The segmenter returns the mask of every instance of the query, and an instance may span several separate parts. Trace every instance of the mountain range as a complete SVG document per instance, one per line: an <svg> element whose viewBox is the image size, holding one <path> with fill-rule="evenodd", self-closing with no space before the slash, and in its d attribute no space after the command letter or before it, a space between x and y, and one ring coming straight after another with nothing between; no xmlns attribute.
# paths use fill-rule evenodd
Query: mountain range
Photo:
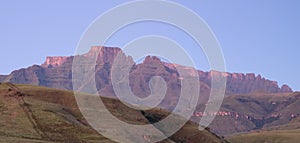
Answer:
<svg viewBox="0 0 300 143"><path fill-rule="evenodd" d="M200 117L206 114L215 114L217 116L210 126L211 130L220 135L231 135L242 132L247 132L255 130L275 128L279 126L288 125L296 121L300 112L296 111L298 103L298 93L293 93L292 89L287 84L280 87L276 81L269 80L253 73L233 73L213 71L206 72L199 70L197 72L200 84L200 96L196 110L191 120L198 123ZM112 86L111 77L111 69L113 61L118 54L122 54L130 60L130 56L124 54L120 48L99 46L94 46L85 54L66 57L56 56L58 57L47 57L45 62L40 65L35 65L14 71L8 75L0 75L0 82L9 82L17 84L28 84L42 86L59 89L69 90L73 90L72 79L72 66L75 56L84 57L90 56L96 52L99 52L97 58L95 70L95 76L96 86L101 96L116 97ZM181 78L175 67L184 66L165 62L154 56L147 56L142 63L138 63L134 64L129 74L130 87L135 95L141 97L147 97L151 92L148 84L152 76L160 76L166 81L167 89L165 98L159 106L167 110L172 111L176 105L180 96ZM205 113L203 112L211 90L211 79L213 74L217 74L227 78L226 91L226 96L219 112L215 113Z"/></svg>
<svg viewBox="0 0 300 143"><path fill-rule="evenodd" d="M56 57L47 57L45 62L40 65L34 65L30 67L17 70L8 75L0 75L0 82L11 82L21 84L29 84L61 89L72 90L72 65L74 56L64 57L58 56ZM148 84L150 76L158 75L163 77L169 85L173 85L172 90L178 88L177 84L180 78L178 73L176 70L176 66L180 66L173 63L167 63L154 56L147 56L141 64L135 64L132 68L131 73L135 75L131 79L133 85L133 91L137 93L138 96L141 96L149 91ZM227 78L227 84L226 93L227 95L236 94L244 94L259 91L270 93L277 93L292 92L292 89L287 85L283 85L279 87L277 82L263 78L261 75L256 75L253 73L242 74L244 73L229 73L219 73ZM110 91L111 89L110 69L114 59L119 53L123 54L121 49L115 47L93 46L88 53L79 56L87 56L96 52L100 49L97 59L97 67L95 72L98 90L105 90ZM211 76L215 71L205 72L198 69L198 74L201 84L202 94L209 93L211 81ZM140 83L144 90L144 92L134 88L136 85L133 83ZM106 93L110 95L115 93Z"/></svg>

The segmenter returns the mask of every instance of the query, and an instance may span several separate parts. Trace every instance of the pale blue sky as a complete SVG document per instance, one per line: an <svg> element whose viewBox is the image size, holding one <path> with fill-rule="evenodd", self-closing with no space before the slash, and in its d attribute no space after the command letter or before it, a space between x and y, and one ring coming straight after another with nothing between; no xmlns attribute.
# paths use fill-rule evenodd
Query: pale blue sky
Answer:
<svg viewBox="0 0 300 143"><path fill-rule="evenodd" d="M214 0L194 0L184 1L175 0L179 3L191 9L201 16L208 24L215 34L221 44L226 62L227 71L232 72L255 73L272 80L276 80L281 84L288 84L295 90L300 90L300 68L298 63L300 60L300 1L294 0L253 0L249 1L237 0L218 1ZM0 1L0 30L1 34L0 41L0 46L1 50L0 57L1 74L7 74L14 70L36 64L40 64L44 62L46 56L65 55L73 55L77 44L82 34L90 23L99 15L117 5L128 1L124 0L102 1L97 0L81 1L80 2L68 0L63 1L55 0L42 1L38 0L10 0L10 1ZM195 44L187 38L175 28L157 23L148 23L147 26L154 28L146 30L144 26L138 24L129 26L117 33L115 38L110 39L106 46L122 46L127 42L139 36L150 34L158 34L172 38L185 47L187 51L193 51ZM209 70L202 52L192 52L194 57L199 57L203 63L196 64L200 69Z"/></svg>

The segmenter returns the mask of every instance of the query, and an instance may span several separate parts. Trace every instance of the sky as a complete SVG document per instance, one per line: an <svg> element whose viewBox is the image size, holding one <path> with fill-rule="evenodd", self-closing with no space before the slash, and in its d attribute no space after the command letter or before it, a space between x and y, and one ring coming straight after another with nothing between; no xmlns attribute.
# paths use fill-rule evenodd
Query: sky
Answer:
<svg viewBox="0 0 300 143"><path fill-rule="evenodd" d="M226 64L226 68L228 72L247 73L261 74L265 78L278 81L279 85L287 84L294 90L300 91L300 67L298 63L300 60L300 1L296 0L280 0L276 1L270 0L253 0L249 1L235 0L220 1L214 0L192 0L186 1L172 0L192 10L202 17L214 33L222 48ZM91 23L100 15L118 5L129 1L125 0L98 1L100 0L78 1L67 0L63 1L55 0L42 1L38 0L10 0L10 1L0 1L0 50L0 74L8 74L14 70L27 67L36 64L42 64L45 60L46 56L69 56L74 54L78 43L82 35ZM107 42L106 46L116 46L121 47L135 38L146 35L156 34L168 37L181 44L185 49L191 53L193 58L198 58L197 68L207 71L210 70L206 57L201 50L197 50L195 42L178 29L166 24L146 22L130 25L119 31Z"/></svg>

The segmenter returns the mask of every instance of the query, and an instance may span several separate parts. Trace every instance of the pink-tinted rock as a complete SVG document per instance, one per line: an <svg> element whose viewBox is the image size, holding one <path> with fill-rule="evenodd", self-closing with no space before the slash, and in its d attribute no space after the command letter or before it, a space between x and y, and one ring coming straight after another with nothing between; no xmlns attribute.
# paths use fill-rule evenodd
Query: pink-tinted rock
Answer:
<svg viewBox="0 0 300 143"><path fill-rule="evenodd" d="M141 64L134 65L130 74L130 81L134 92L142 96L143 97L148 95L150 91L148 85L148 83L151 77L156 75L164 78L170 89L169 96L174 93L174 97L180 95L174 92L179 92L181 87L180 82L183 77L179 75L178 71L175 69L178 67L183 68L188 71L190 70L190 76L194 76L198 74L201 85L201 94L206 96L210 93L211 77L213 75L223 76L227 78L227 85L226 94L240 94L261 91L272 93L285 92L292 92L291 88L286 85L284 85L279 89L277 82L265 79L259 75L256 76L252 73L245 74L241 73L223 73L215 71L205 72L200 70L196 73L193 73L191 67L186 67L176 64L167 63L163 62L158 58L154 56L147 56ZM0 82L5 81L9 81L14 83L31 84L56 88L72 90L72 70L73 56L68 57L47 57L45 62L40 66L34 66L24 69L17 70L13 72L8 76L0 76ZM110 76L111 66L115 58L118 54L122 54L125 61L132 62L132 58L125 55L120 48L97 46L93 46L88 53L81 55L76 55L85 58L97 54L96 80L98 91L106 88L105 91L114 91L111 89L106 89L111 87L111 81ZM106 93L112 95L115 93Z"/></svg>
<svg viewBox="0 0 300 143"><path fill-rule="evenodd" d="M47 66L57 67L62 65L70 59L70 57L58 56L54 56L56 57L46 57L46 61L41 65L44 67L49 67Z"/></svg>

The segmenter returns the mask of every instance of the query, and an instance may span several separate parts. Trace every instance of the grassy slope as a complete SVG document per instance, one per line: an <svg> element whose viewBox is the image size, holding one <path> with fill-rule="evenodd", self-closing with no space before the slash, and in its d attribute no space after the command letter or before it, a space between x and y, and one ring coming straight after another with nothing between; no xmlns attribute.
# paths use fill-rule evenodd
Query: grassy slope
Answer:
<svg viewBox="0 0 300 143"><path fill-rule="evenodd" d="M300 104L300 93L283 93L273 94L260 92L243 95L234 95L226 97L224 101L220 110L239 114L239 118L237 119L233 116L224 116L226 117L219 116L214 119L214 122L210 126L216 133L227 136L239 132L247 132L252 130L261 129L267 129L274 128L276 131L277 126L281 126L280 130L292 129L290 128L299 123L300 120L290 119L292 114L300 114L299 108ZM277 119L271 120L271 116L276 114L281 116ZM245 117L248 116L252 118L251 121ZM294 125L290 125L293 121ZM203 107L198 110L203 110ZM296 126L299 127L299 125Z"/></svg>
<svg viewBox="0 0 300 143"><path fill-rule="evenodd" d="M253 132L234 135L227 139L233 143L242 143L240 142L247 143L299 143L300 139L300 117L290 119L290 115L293 113L299 113L299 107L300 103L299 99L300 93L298 92L294 92L296 93L283 94L265 95L263 96L259 94L255 95L251 98L256 98L256 100L260 101L281 103L283 105L279 105L275 109L276 112L282 114L282 117L277 121L267 126L266 125L261 129L263 130ZM287 123L280 125L276 125L276 123L280 123L280 121L284 121Z"/></svg>
<svg viewBox="0 0 300 143"><path fill-rule="evenodd" d="M299 133L300 135L300 130L278 130L276 131L263 131L245 134L242 134L231 137L228 140L233 143L299 143L300 139Z"/></svg>
<svg viewBox="0 0 300 143"><path fill-rule="evenodd" d="M79 121L83 118L72 113L73 109L75 112L75 104L66 106L52 102L46 102L51 99L47 97L54 92L58 95L62 95L62 102L67 101L69 96L68 92L63 91L47 90L43 88L27 86L18 86L22 92L26 94L31 95L24 98L25 104L20 101L21 97L15 96L13 95L14 93L6 91L9 87L3 83L0 88L1 92L0 98L1 98L0 104L2 105L0 109L1 113L0 117L2 122L1 127L1 142L35 142L47 141L58 142L91 142L101 140L101 142L112 142L99 135L93 130L87 126L81 125ZM37 96L44 96L46 101L42 100L36 99ZM32 117L28 117L28 113L30 113ZM35 124L32 123L34 120ZM31 111L25 110L27 109Z"/></svg>
<svg viewBox="0 0 300 143"><path fill-rule="evenodd" d="M0 142L96 142L111 143L112 141L104 137L89 127L79 111L73 93L69 91L58 90L35 86L25 85L17 85L17 87L10 87L13 85L2 83L0 86ZM222 141L219 138L207 131L199 131L197 125L192 123L187 123L180 131L166 140L161 142L194 142L217 143ZM149 124L148 120L140 111L131 109L114 99L106 98L102 98L106 106L111 112L114 115L118 118L126 122L138 125L145 124ZM146 112L152 116L167 116L169 113L159 110L154 110ZM8 91L9 88L15 88L26 95L25 97L19 97L14 90Z"/></svg>

